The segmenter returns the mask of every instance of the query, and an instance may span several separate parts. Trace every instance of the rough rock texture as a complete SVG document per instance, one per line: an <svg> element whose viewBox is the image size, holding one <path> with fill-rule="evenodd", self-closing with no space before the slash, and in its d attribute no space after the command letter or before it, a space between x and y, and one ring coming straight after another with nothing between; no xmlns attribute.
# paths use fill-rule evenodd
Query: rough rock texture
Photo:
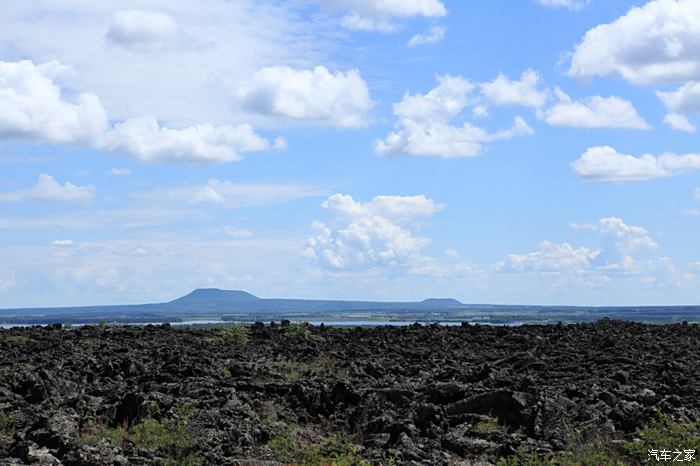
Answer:
<svg viewBox="0 0 700 466"><path fill-rule="evenodd" d="M592 324L504 327L463 325L458 327L424 326L361 328L334 328L257 324L234 336L219 330L174 329L168 325L137 327L86 327L67 329L56 326L0 330L0 463L53 465L248 464L278 464L283 461L273 446L290 433L303 445L337 433L357 446L356 454L373 464L485 464L518 451L546 452L569 449L574 441L572 427L586 426L584 434L627 440L658 410L694 423L700 419L700 328L697 324L660 326L603 320ZM148 419L179 433L175 441L158 445L136 437L137 426Z"/></svg>

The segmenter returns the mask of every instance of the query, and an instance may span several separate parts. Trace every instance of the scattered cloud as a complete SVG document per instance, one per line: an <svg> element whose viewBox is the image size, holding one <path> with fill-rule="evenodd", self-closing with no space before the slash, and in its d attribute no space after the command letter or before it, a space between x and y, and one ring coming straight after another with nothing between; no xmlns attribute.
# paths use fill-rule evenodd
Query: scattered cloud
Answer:
<svg viewBox="0 0 700 466"><path fill-rule="evenodd" d="M11 289L16 287L16 278L14 272L8 271L0 271L0 293L5 292Z"/></svg>
<svg viewBox="0 0 700 466"><path fill-rule="evenodd" d="M37 183L33 187L23 190L7 192L0 192L0 202L44 201L50 202L73 203L91 203L94 199L95 188L93 185L81 186L77 186L69 182L62 185L51 176L47 174L41 174L38 179Z"/></svg>
<svg viewBox="0 0 700 466"><path fill-rule="evenodd" d="M73 246L74 244L73 240L67 239L59 239L51 242L51 245L58 246Z"/></svg>
<svg viewBox="0 0 700 466"><path fill-rule="evenodd" d="M346 13L341 19L341 24L344 28L352 30L390 32L397 30L397 26L392 21L396 19L402 19L419 16L430 18L442 17L447 14L447 10L441 0L424 0L386 1L378 2L371 0L324 0L323 5Z"/></svg>
<svg viewBox="0 0 700 466"><path fill-rule="evenodd" d="M127 168L111 168L108 173L109 175L116 176L126 176L131 174L131 170Z"/></svg>
<svg viewBox="0 0 700 466"><path fill-rule="evenodd" d="M357 14L350 14L342 17L340 24L345 29L353 31L374 31L387 33L396 31L398 29L396 25L388 21L364 17Z"/></svg>
<svg viewBox="0 0 700 466"><path fill-rule="evenodd" d="M495 133L490 133L483 129L466 122L459 126L452 125L451 120L462 112L472 100L470 95L475 86L461 77L455 76L438 77L438 86L424 95L406 93L401 102L394 104L393 112L398 119L396 124L399 129L391 133L383 140L375 140L375 152L381 155L402 154L417 156L435 156L444 158L471 157L481 154L483 143L520 136L532 135L533 131L522 117L516 117L512 128Z"/></svg>
<svg viewBox="0 0 700 466"><path fill-rule="evenodd" d="M546 101L549 94L546 89L537 89L541 79L539 73L531 69L523 71L519 80L511 80L503 74L499 74L493 81L480 84L481 89L484 96L490 103L497 105L513 105L535 107L541 107Z"/></svg>
<svg viewBox="0 0 700 466"><path fill-rule="evenodd" d="M585 179L597 181L641 181L661 177L674 176L700 170L700 154L692 154L677 155L673 153L666 153L656 156L651 154L647 154L637 157L620 153L611 146L597 146L590 148L578 159L570 165L579 176Z"/></svg>
<svg viewBox="0 0 700 466"><path fill-rule="evenodd" d="M75 144L91 144L107 129L107 116L97 96L91 93L82 93L73 98L64 98L60 87L53 81L60 75L68 72L69 68L55 61L37 65L27 59L19 62L0 61L0 124L0 138L16 139L34 142L45 142Z"/></svg>
<svg viewBox="0 0 700 466"><path fill-rule="evenodd" d="M0 138L15 139L86 146L123 154L143 162L194 162L203 163L236 161L241 159L241 153L270 149L269 141L255 133L249 124L217 126L202 124L179 129L164 127L152 116L132 118L109 127L106 114L95 94L80 94L75 103L66 102L62 97L60 88L53 79L67 68L56 62L36 65L29 61L15 62L0 62L0 94L5 104L0 109Z"/></svg>
<svg viewBox="0 0 700 466"><path fill-rule="evenodd" d="M232 226L227 226L223 229L226 235L237 239L250 238L254 236L254 233L249 230Z"/></svg>
<svg viewBox="0 0 700 466"><path fill-rule="evenodd" d="M194 47L197 41L186 33L180 25L175 17L164 12L148 10L128 9L114 12L106 37L110 43L127 49L145 52L159 52L175 49L185 49Z"/></svg>
<svg viewBox="0 0 700 466"><path fill-rule="evenodd" d="M596 251L592 251L584 247L576 248L567 243L558 244L547 241L543 241L539 246L537 251L521 255L514 254L510 254L496 265L496 270L500 272L554 272L558 271L567 272L579 272L590 267L591 263L599 253Z"/></svg>
<svg viewBox="0 0 700 466"><path fill-rule="evenodd" d="M582 40L575 48L568 73L573 77L586 78L617 73L627 80L635 84L675 83L700 78L700 29L696 26L700 20L700 3L695 0L653 0L640 7L635 7L611 23L599 25L587 31Z"/></svg>
<svg viewBox="0 0 700 466"><path fill-rule="evenodd" d="M686 114L700 112L700 81L691 81L679 87L676 91L668 92L657 91L656 93L660 100L664 103L666 107L671 113Z"/></svg>
<svg viewBox="0 0 700 466"><path fill-rule="evenodd" d="M338 43L327 35L328 24L301 18L298 2L262 2L258 0L185 0L178 2L122 2L115 0L92 2L66 0L59 7L29 2L5 2L0 19L0 39L5 57L30 57L37 61L57 60L70 65L80 72L71 79L69 88L94 92L108 111L111 121L121 121L145 115L154 115L172 127L186 127L202 123L217 125L246 123L245 116L221 99L232 79L251 74L262 67L283 64L305 67L327 62L331 43ZM129 8L137 9L130 23L119 26L115 13ZM53 31L48 39L47 31Z"/></svg>
<svg viewBox="0 0 700 466"><path fill-rule="evenodd" d="M441 42L444 38L446 31L444 27L438 26L433 26L426 34L418 33L411 37L407 44L410 47L414 47L420 45L432 45Z"/></svg>
<svg viewBox="0 0 700 466"><path fill-rule="evenodd" d="M316 236L308 239L304 255L311 258L323 268L339 271L357 269L368 269L376 267L408 267L423 263L422 249L431 241L416 234L420 219L428 217L441 210L442 206L422 195L410 196L376 196L369 202L364 203L356 201L349 195L333 194L322 205L326 212L326 219L314 222L313 227L317 232Z"/></svg>
<svg viewBox="0 0 700 466"><path fill-rule="evenodd" d="M156 204L203 205L217 206L224 208L241 208L285 202L301 198L322 195L325 191L317 187L298 184L268 184L236 183L225 180L211 179L205 184L198 184L178 187L160 188L148 192L132 194L132 197L140 202L150 202Z"/></svg>
<svg viewBox="0 0 700 466"><path fill-rule="evenodd" d="M547 7L558 8L567 8L573 10L578 10L589 4L591 0L536 0L539 4Z"/></svg>
<svg viewBox="0 0 700 466"><path fill-rule="evenodd" d="M669 112L664 118L664 122L676 130L692 133L696 132L696 127L690 122L686 115L700 112L700 81L691 81L679 87L676 91L668 92L657 91L656 93L659 98L664 104Z"/></svg>
<svg viewBox="0 0 700 466"><path fill-rule="evenodd" d="M240 84L235 97L245 110L269 116L279 116L302 121L310 121L340 127L364 127L367 123L367 114L373 105L368 89L358 70L352 69L345 72L340 71L332 72L322 65L311 69L297 70L288 66L276 66L260 69L249 79Z"/></svg>
<svg viewBox="0 0 700 466"><path fill-rule="evenodd" d="M651 128L637 112L633 105L628 101L616 96L607 97L595 96L575 101L557 87L554 92L559 101L541 112L541 117L549 124L555 126L567 126L583 128L610 128L647 129Z"/></svg>
<svg viewBox="0 0 700 466"><path fill-rule="evenodd" d="M674 129L685 132L690 133L696 133L696 127L689 121L687 117L683 115L670 113L665 116L663 121Z"/></svg>
<svg viewBox="0 0 700 466"><path fill-rule="evenodd" d="M181 129L173 129L162 126L153 116L130 119L116 125L104 136L101 147L111 152L117 152L146 163L170 162L219 163L242 160L240 153L267 150L270 146L269 141L255 133L252 127L247 124L236 126L227 125L215 127L210 124L203 124Z"/></svg>
<svg viewBox="0 0 700 466"><path fill-rule="evenodd" d="M593 273L606 274L627 273L638 273L651 266L655 268L660 264L655 261L644 260L656 250L658 245L643 227L627 225L622 219L615 217L606 217L593 224L571 224L573 229L594 231L600 234L600 245L598 249L572 246L569 242L559 244L547 241L541 243L537 251L524 254L511 254L495 265L498 272L548 272L579 275ZM658 258L662 262L667 263L669 258Z"/></svg>

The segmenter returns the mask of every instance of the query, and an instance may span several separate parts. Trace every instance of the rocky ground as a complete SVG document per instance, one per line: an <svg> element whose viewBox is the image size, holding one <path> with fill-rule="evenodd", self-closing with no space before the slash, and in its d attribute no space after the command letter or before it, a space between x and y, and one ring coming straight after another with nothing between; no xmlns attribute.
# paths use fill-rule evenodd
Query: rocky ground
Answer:
<svg viewBox="0 0 700 466"><path fill-rule="evenodd" d="M658 326L605 320L593 324L529 326L511 328L467 325L455 327L425 326L362 328L328 328L299 325L231 326L210 330L178 329L168 326L63 328L56 326L0 330L0 464L128 465L381 464L647 464L649 448L676 450L699 448L700 392L700 324Z"/></svg>

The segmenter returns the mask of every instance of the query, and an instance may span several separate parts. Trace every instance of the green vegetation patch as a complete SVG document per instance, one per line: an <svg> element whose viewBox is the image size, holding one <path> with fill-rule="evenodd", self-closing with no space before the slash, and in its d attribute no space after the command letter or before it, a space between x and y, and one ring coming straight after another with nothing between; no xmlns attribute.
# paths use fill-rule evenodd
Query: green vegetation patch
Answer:
<svg viewBox="0 0 700 466"><path fill-rule="evenodd" d="M308 322L300 322L298 323L293 323L285 328L284 337L294 339L300 339L312 341L320 343L325 341L325 338L317 333L314 332Z"/></svg>
<svg viewBox="0 0 700 466"><path fill-rule="evenodd" d="M336 359L328 358L315 358L308 362L296 361L285 359L275 361L272 365L286 380L293 381L300 379L303 376L309 376L314 377L325 376L342 377L345 371L337 367Z"/></svg>
<svg viewBox="0 0 700 466"><path fill-rule="evenodd" d="M500 432L504 430L504 428L498 424L497 419L489 418L488 420L482 421L478 423L472 427L472 431L485 433L490 432Z"/></svg>
<svg viewBox="0 0 700 466"><path fill-rule="evenodd" d="M26 336L20 335L13 335L6 337L6 341L10 343L17 344L23 344L33 340L30 338Z"/></svg>
<svg viewBox="0 0 700 466"><path fill-rule="evenodd" d="M577 446L568 451L541 456L531 452L524 452L508 457L501 458L497 461L496 466L623 466L629 464L644 464L672 462L680 462L683 458L682 464L693 466L700 466L700 422L693 424L672 422L665 413L657 411L646 428L636 430L636 439L616 445L609 440L591 440L587 442L579 442ZM694 450L694 460L688 460L685 454L685 450ZM669 456L661 457L663 450Z"/></svg>
<svg viewBox="0 0 700 466"><path fill-rule="evenodd" d="M123 446L128 439L128 429L125 425L112 428L102 424L93 424L84 429L79 441L81 444L93 446L97 445L102 439L107 439L116 446Z"/></svg>
<svg viewBox="0 0 700 466"><path fill-rule="evenodd" d="M308 445L301 445L293 435L286 434L273 437L267 444L275 460L288 464L303 466L316 466L320 465L331 466L370 466L370 463L358 455L358 447L338 435L325 438L321 442Z"/></svg>
<svg viewBox="0 0 700 466"><path fill-rule="evenodd" d="M195 444L195 440L190 434L184 423L172 420L159 420L148 418L130 428L126 425L119 426L114 428L99 424L90 426L84 431L80 438L82 444L94 446L98 444L101 440L106 439L116 446L124 447L128 441L140 449L156 450L167 457L163 464L167 466L199 466L201 462L196 454L190 451ZM181 417L187 418L195 414L190 405L180 405L176 410Z"/></svg>
<svg viewBox="0 0 700 466"><path fill-rule="evenodd" d="M211 344L234 343L244 346L249 344L251 339L249 330L247 326L243 324L228 324L218 328L218 329L213 332L211 336L204 337L203 341Z"/></svg>
<svg viewBox="0 0 700 466"><path fill-rule="evenodd" d="M0 414L0 435L11 436L15 434L16 430L14 418L12 415L6 414Z"/></svg>
<svg viewBox="0 0 700 466"><path fill-rule="evenodd" d="M600 450L596 451L589 449L582 449L577 451L563 452L558 453L545 457L540 457L534 453L525 453L506 458L502 458L497 461L496 466L625 466L626 463L618 459L611 458L608 452Z"/></svg>
<svg viewBox="0 0 700 466"><path fill-rule="evenodd" d="M692 465L700 465L700 421L693 424L684 424L671 421L666 414L657 411L646 429L637 429L637 441L626 442L624 446L628 455L638 461L646 462L650 456L650 451L660 452L667 449L673 460L677 456L672 452L684 452L684 450L695 450L695 461L685 461L681 464ZM657 461L652 456L652 461ZM682 454L679 459L684 458Z"/></svg>

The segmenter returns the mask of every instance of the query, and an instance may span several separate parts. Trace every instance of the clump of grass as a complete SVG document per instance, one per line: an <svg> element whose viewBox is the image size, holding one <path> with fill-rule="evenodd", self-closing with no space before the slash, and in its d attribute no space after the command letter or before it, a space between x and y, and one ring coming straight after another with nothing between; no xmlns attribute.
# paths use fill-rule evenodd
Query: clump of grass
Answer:
<svg viewBox="0 0 700 466"><path fill-rule="evenodd" d="M286 327L285 333L283 335L288 338L297 339L302 339L317 342L321 342L325 341L324 337L314 332L308 322L301 322L297 323L293 323Z"/></svg>
<svg viewBox="0 0 700 466"><path fill-rule="evenodd" d="M13 416L6 414L0 414L0 435L10 436L14 435L16 431L15 422Z"/></svg>
<svg viewBox="0 0 700 466"><path fill-rule="evenodd" d="M296 440L289 435L278 435L270 440L267 445L275 459L282 462L290 462L296 459L298 447Z"/></svg>
<svg viewBox="0 0 700 466"><path fill-rule="evenodd" d="M128 439L128 428L125 424L113 428L102 424L94 424L87 427L81 435L79 441L79 443L86 445L95 446L103 439L107 439L116 446L123 446Z"/></svg>
<svg viewBox="0 0 700 466"><path fill-rule="evenodd" d="M140 449L156 450L167 456L163 464L169 466L199 466L201 462L195 453L188 451L194 446L195 442L183 422L171 420L158 420L150 418L144 420L130 428L125 424L114 428L98 424L88 427L80 437L80 443L95 446L103 439L107 439L116 446L124 447L128 441ZM187 418L195 412L190 405L181 405L176 408L176 413L183 418Z"/></svg>
<svg viewBox="0 0 700 466"><path fill-rule="evenodd" d="M657 411L650 421L647 427L636 431L636 439L622 443L622 449L609 442L599 440L591 440L587 442L580 442L569 451L555 453L542 457L534 453L521 453L505 458L500 458L496 464L498 466L622 466L626 464L644 464L650 461L650 451L654 450L658 452L665 450L671 455L672 460L677 456L671 452L681 452L688 450L700 451L700 422L695 424L674 422L664 413ZM700 465L700 459L693 461L683 461L689 465ZM651 462L656 461L651 456ZM681 459L686 455L681 454Z"/></svg>
<svg viewBox="0 0 700 466"><path fill-rule="evenodd" d="M337 435L325 438L320 443L302 446L292 435L284 434L272 438L267 445L276 460L289 464L304 466L320 465L337 466L370 466L370 463L358 455L358 447Z"/></svg>
<svg viewBox="0 0 700 466"><path fill-rule="evenodd" d="M498 424L497 420L493 418L488 418L490 419L479 422L472 427L472 431L477 432L485 433L490 432L499 432L504 429Z"/></svg>
<svg viewBox="0 0 700 466"><path fill-rule="evenodd" d="M287 381L297 381L302 375L309 376L339 376L343 374L336 366L336 360L329 358L316 358L308 362L295 361L286 359L275 361L273 365Z"/></svg>
<svg viewBox="0 0 700 466"><path fill-rule="evenodd" d="M590 448L587 448L575 451L561 452L544 457L540 457L535 453L520 453L516 455L499 459L496 463L496 466L625 466L625 463L610 456L609 452L601 450L594 450Z"/></svg>
<svg viewBox="0 0 700 466"><path fill-rule="evenodd" d="M31 340L32 339L28 337L23 335L12 335L7 337L6 336L6 341L16 344L23 344Z"/></svg>
<svg viewBox="0 0 700 466"><path fill-rule="evenodd" d="M212 344L219 344L229 342L233 342L238 344L244 346L250 343L250 336L249 329L244 324L230 324L218 329L210 336L204 337L203 341Z"/></svg>
<svg viewBox="0 0 700 466"><path fill-rule="evenodd" d="M175 408L175 413L180 419L184 420L188 420L192 418L199 410L194 404L190 403L179 403Z"/></svg>
<svg viewBox="0 0 700 466"><path fill-rule="evenodd" d="M646 461L649 457L649 450L667 450L674 451L695 450L696 456L700 450L700 422L693 424L684 424L672 421L666 414L657 410L646 428L637 430L636 434L639 440L624 443L624 447L628 455L638 461ZM695 462L686 463L700 465L700 459Z"/></svg>
<svg viewBox="0 0 700 466"><path fill-rule="evenodd" d="M229 368L225 365L222 364L218 366L218 374L223 378L227 378L231 377L231 372Z"/></svg>

